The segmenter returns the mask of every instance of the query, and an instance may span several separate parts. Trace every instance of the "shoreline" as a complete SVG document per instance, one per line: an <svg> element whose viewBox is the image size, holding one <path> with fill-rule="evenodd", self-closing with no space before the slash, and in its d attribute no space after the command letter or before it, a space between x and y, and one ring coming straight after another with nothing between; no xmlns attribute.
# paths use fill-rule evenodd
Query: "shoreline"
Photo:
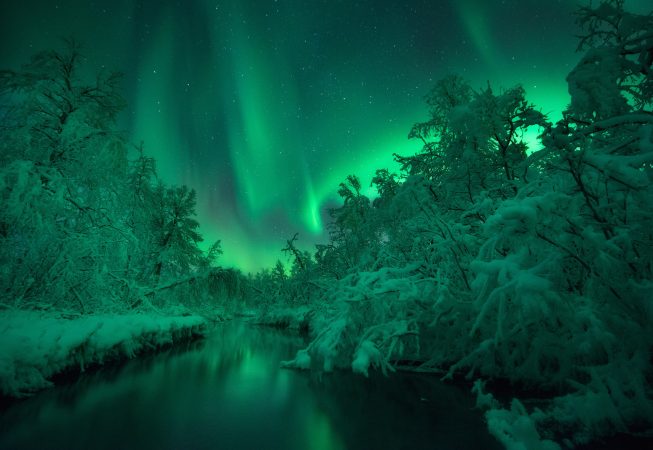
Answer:
<svg viewBox="0 0 653 450"><path fill-rule="evenodd" d="M210 324L207 319L198 315L180 316L170 316L154 314L91 314L74 318L64 318L60 312L6 310L0 312L0 396L11 399L28 397L42 390L54 386L57 378L80 374L109 363L131 359L140 355L203 338Z"/></svg>

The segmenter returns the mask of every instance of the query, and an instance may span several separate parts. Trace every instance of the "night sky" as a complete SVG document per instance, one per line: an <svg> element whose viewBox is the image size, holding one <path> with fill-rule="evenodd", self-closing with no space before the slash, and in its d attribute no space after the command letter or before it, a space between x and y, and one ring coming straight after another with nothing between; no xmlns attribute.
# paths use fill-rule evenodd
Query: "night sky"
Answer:
<svg viewBox="0 0 653 450"><path fill-rule="evenodd" d="M129 105L118 124L132 142L145 144L146 153L157 158L160 176L168 183L189 185L198 191L198 215L207 243L222 238L225 253L221 262L248 271L273 264L276 259L286 260L280 251L286 239L298 231L305 248L326 239L327 208L335 206L337 185L349 174L357 174L367 186L376 168L396 169L391 153L411 154L421 147L406 138L412 124L428 117L423 97L439 78L453 72L464 76L478 89L490 82L496 89L522 83L529 99L555 120L568 101L565 78L580 56L576 51L575 1L510 0L498 1L469 0L415 1L354 0L141 1L140 0L1 1L0 6L0 66L15 69L38 50L61 47L60 37L73 36L82 42L90 67L116 69L125 72L124 93ZM625 2L628 9L645 13L650 7L646 0Z"/></svg>

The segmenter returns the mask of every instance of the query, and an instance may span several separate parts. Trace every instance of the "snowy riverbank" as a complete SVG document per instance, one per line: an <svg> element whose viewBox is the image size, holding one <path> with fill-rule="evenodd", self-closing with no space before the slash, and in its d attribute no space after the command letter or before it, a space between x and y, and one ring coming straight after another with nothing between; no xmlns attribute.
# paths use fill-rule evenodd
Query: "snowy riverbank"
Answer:
<svg viewBox="0 0 653 450"><path fill-rule="evenodd" d="M315 313L314 309L304 306L292 308L290 307L280 307L268 308L262 311L252 312L252 322L258 325L268 326L287 329L298 332L309 332L311 322Z"/></svg>
<svg viewBox="0 0 653 450"><path fill-rule="evenodd" d="M20 397L51 386L51 377L66 370L77 368L81 370L92 364L101 364L108 360L130 358L141 352L182 341L204 333L207 325L207 320L199 316L183 316L173 317L150 314L139 314L119 315L105 314L89 315L70 318L59 314L31 311L0 311L0 395Z"/></svg>

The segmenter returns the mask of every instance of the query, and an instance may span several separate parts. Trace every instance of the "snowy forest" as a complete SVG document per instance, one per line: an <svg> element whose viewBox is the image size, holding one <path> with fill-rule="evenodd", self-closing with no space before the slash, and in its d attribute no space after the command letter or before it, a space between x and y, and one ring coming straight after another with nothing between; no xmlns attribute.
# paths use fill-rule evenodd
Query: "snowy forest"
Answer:
<svg viewBox="0 0 653 450"><path fill-rule="evenodd" d="M523 86L476 88L457 74L439 79L425 98L430 114L410 129L408 137L424 145L415 155L394 155L402 171L377 170L372 182L378 195L368 198L357 174L350 175L336 188L342 204L331 210L329 241L308 252L301 249L298 233L279 245L290 262L250 275L220 265L220 241L201 251L195 211L198 193L184 186L168 186L157 177L156 161L146 155L147 143L134 145L116 129L115 122L124 106L117 73L102 72L88 82L80 48L71 40L63 51L38 52L22 69L0 71L0 196L0 305L3 357L0 361L0 387L4 395L21 396L50 385L49 377L67 365L102 361L120 354L132 356L147 347L200 335L211 323L245 315L253 322L286 328L308 335L308 344L283 366L321 374L346 369L368 378L372 372L416 371L470 385L491 433L506 449L570 449L618 433L649 437L653 431L653 109L653 16L628 13L620 0L611 0L577 9L579 63L566 76L571 101L556 124L531 103ZM53 363L47 345L32 354L18 338L40 320L44 325L30 339L49 329L70 337L70 350ZM116 349L116 336L124 331L134 339L129 348ZM537 145L528 147L526 133L538 133ZM99 338L98 320L110 336Z"/></svg>

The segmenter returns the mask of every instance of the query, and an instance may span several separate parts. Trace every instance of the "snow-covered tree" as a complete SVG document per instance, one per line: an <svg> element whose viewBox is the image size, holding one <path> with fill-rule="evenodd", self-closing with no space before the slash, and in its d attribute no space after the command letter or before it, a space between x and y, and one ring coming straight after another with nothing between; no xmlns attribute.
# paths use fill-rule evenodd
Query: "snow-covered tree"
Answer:
<svg viewBox="0 0 653 450"><path fill-rule="evenodd" d="M541 384L553 382L561 386L573 379L574 392L556 400L554 409L537 415L539 421L555 420L576 431L575 438L582 441L611 429L627 432L650 421L653 405L650 399L650 359L645 363L653 345L649 330L653 314L650 301L653 291L653 237L650 232L653 191L651 172L653 157L653 115L650 110L651 37L651 16L640 16L624 12L622 1L605 1L579 10L579 22L585 31L579 48L585 53L567 79L572 100L561 122L547 128L543 136L544 149L531 156L539 168L529 184L521 187L516 196L501 203L482 227L486 241L471 267L475 273L474 284L479 312L469 337L480 336L478 347L454 366ZM579 404L596 405L606 405L599 414L585 415L577 409Z"/></svg>
<svg viewBox="0 0 653 450"><path fill-rule="evenodd" d="M151 271L157 280L164 274L168 276L178 276L187 274L194 268L200 265L203 254L197 245L204 240L197 231L199 224L195 218L196 192L184 186L169 188L160 183L156 190L155 210L152 219L153 236L154 240L151 244L152 260L155 264Z"/></svg>
<svg viewBox="0 0 653 450"><path fill-rule="evenodd" d="M577 12L577 23L582 31L577 50L585 52L581 60L568 76L569 90L572 97L572 102L569 112L574 119L583 121L591 118L597 120L620 114L629 110L649 110L653 103L653 76L650 71L653 60L653 18L651 14L641 15L628 12L624 7L624 0L603 0L595 8L591 5L579 8Z"/></svg>
<svg viewBox="0 0 653 450"><path fill-rule="evenodd" d="M70 40L63 51L40 52L18 71L6 70L0 72L0 96L4 110L0 129L0 196L3 206L0 212L0 276L3 287L1 302L12 307L70 308L85 312L93 310L131 307L144 304L143 299L154 294L154 286L165 276L166 290L180 285L180 279L197 280L200 271L206 280L220 248L214 245L206 256L196 245L201 241L195 217L195 193L184 187L170 188L157 181L154 160L144 155L142 144L135 160L129 161L125 141L115 130L115 120L124 103L119 92L119 74L101 72L91 83L82 75L84 59L77 44Z"/></svg>
<svg viewBox="0 0 653 450"><path fill-rule="evenodd" d="M42 303L47 297L48 303L57 305L74 304L85 310L84 304L108 297L107 265L119 264L128 237L121 228L119 212L126 166L126 148L121 138L113 130L114 121L123 104L118 88L119 75L115 74L98 75L94 83L85 83L80 74L83 58L77 45L69 41L64 51L49 51L39 53L19 71L3 70L0 74L0 92L5 108L0 135L2 157L3 198L8 202L2 212L2 220L8 232L3 236L4 271L11 279L7 285L14 288L5 292L9 303L24 304Z"/></svg>
<svg viewBox="0 0 653 450"><path fill-rule="evenodd" d="M496 93L489 87L476 93L460 77L450 76L440 81L426 98L431 110L428 121L414 125L409 136L425 143L419 154L395 157L404 170L398 179L381 170L374 179L380 198L357 203L359 189L350 180L339 187L346 204L335 217L338 234L319 249L316 260L333 278L314 309L312 342L287 365L324 371L347 366L364 375L373 368L390 371L402 358L419 361L420 368L479 379L475 388L492 432L508 446L555 449L560 447L549 439L565 435L580 444L610 431L651 433L653 412L651 359L653 307L653 209L653 124L651 78L653 71L653 16L627 13L621 0L608 0L578 9L582 57L567 79L572 100L559 123L553 125L527 101L521 86ZM488 378L512 381L516 391L528 385L549 390L555 398L532 411L516 398L505 408L482 388ZM339 255L344 239L360 234L369 251ZM539 127L543 148L529 154L523 134L529 127ZM348 268L338 271L338 257Z"/></svg>

